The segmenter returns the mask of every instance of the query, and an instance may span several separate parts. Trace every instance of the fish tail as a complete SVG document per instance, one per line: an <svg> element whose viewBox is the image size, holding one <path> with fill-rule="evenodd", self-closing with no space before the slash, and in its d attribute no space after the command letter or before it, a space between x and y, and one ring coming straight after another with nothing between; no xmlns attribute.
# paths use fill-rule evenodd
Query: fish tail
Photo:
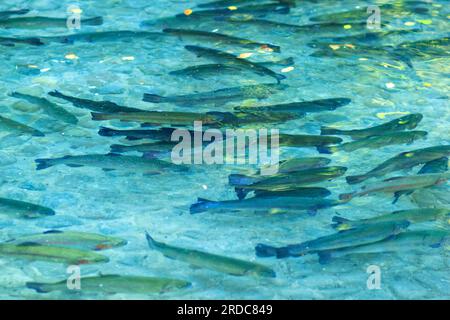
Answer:
<svg viewBox="0 0 450 320"><path fill-rule="evenodd" d="M255 248L256 255L259 257L272 257L277 256L278 248L271 246L263 244L257 244L257 245Z"/></svg>
<svg viewBox="0 0 450 320"><path fill-rule="evenodd" d="M104 127L100 127L99 131L98 132L99 135L102 136L109 136L107 137L115 136L115 134L116 130L110 128Z"/></svg>
<svg viewBox="0 0 450 320"><path fill-rule="evenodd" d="M350 184L356 184L361 182L367 179L368 178L364 175L359 175L355 176L347 176L346 179L347 183Z"/></svg>
<svg viewBox="0 0 450 320"><path fill-rule="evenodd" d="M321 128L321 135L333 135L340 134L341 132L341 130L329 127L324 126L322 127Z"/></svg>
<svg viewBox="0 0 450 320"><path fill-rule="evenodd" d="M42 170L53 166L55 164L53 163L52 163L51 159L36 159L35 161L37 165L36 171L37 170Z"/></svg>
<svg viewBox="0 0 450 320"><path fill-rule="evenodd" d="M97 17L90 18L88 19L82 20L82 23L91 26L97 26L102 25L104 21L103 18L104 17L99 16Z"/></svg>
<svg viewBox="0 0 450 320"><path fill-rule="evenodd" d="M143 101L147 102L156 103L162 103L165 98L159 95L153 94L146 94L148 93L144 94Z"/></svg>
<svg viewBox="0 0 450 320"><path fill-rule="evenodd" d="M285 75L280 74L276 73L278 74L275 74L275 78L276 78L278 84L282 82L281 81L287 78Z"/></svg>
<svg viewBox="0 0 450 320"><path fill-rule="evenodd" d="M190 208L190 213L193 214L204 212L211 208L213 208L217 207L219 203L218 202L212 201L205 199L202 198L198 198L197 203L191 205Z"/></svg>
<svg viewBox="0 0 450 320"><path fill-rule="evenodd" d="M156 241L152 238L148 232L146 231L145 233L148 244L148 246L152 249L157 249L157 245Z"/></svg>
<svg viewBox="0 0 450 320"><path fill-rule="evenodd" d="M341 217L337 216L333 216L332 219L333 224L331 226L335 229L340 231L347 230L351 228L349 222L350 224L351 220Z"/></svg>
<svg viewBox="0 0 450 320"><path fill-rule="evenodd" d="M356 192L351 192L353 193L348 193L340 194L339 197L340 200L348 201L352 199L355 193Z"/></svg>
<svg viewBox="0 0 450 320"><path fill-rule="evenodd" d="M273 51L278 53L281 52L281 47L276 45L269 44L265 44L264 46L273 50Z"/></svg>
<svg viewBox="0 0 450 320"><path fill-rule="evenodd" d="M27 282L26 285L27 288L32 289L39 293L46 293L50 291L45 290L42 283L34 282Z"/></svg>
<svg viewBox="0 0 450 320"><path fill-rule="evenodd" d="M253 184L255 181L255 179L251 177L245 175L237 174L232 174L228 176L229 184L229 185L234 186L247 186Z"/></svg>
<svg viewBox="0 0 450 320"><path fill-rule="evenodd" d="M318 146L317 149L318 152L322 154L332 154L338 152L339 150L337 146Z"/></svg>
<svg viewBox="0 0 450 320"><path fill-rule="evenodd" d="M248 194L250 191L251 190L241 188L237 188L236 186L235 191L237 196L239 200L241 200L245 199Z"/></svg>
<svg viewBox="0 0 450 320"><path fill-rule="evenodd" d="M109 118L109 114L101 113L91 112L91 114L92 120L97 121L106 120L110 120Z"/></svg>

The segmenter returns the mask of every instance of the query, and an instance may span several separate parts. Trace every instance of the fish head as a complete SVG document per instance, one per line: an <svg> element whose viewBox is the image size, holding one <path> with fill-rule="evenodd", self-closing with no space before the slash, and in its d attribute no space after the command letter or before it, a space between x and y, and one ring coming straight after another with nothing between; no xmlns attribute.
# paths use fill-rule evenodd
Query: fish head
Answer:
<svg viewBox="0 0 450 320"><path fill-rule="evenodd" d="M403 125L407 127L408 129L412 129L416 128L423 118L423 115L419 113L415 114L410 114L405 116L398 119L397 122L399 125Z"/></svg>

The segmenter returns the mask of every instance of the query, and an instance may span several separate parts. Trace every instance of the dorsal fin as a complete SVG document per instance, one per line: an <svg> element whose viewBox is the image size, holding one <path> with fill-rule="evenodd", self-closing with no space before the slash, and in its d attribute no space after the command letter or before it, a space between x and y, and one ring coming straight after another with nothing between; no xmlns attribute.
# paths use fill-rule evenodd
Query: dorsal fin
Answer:
<svg viewBox="0 0 450 320"><path fill-rule="evenodd" d="M63 231L59 230L49 230L42 233L45 234L54 234L63 233Z"/></svg>
<svg viewBox="0 0 450 320"><path fill-rule="evenodd" d="M18 246L41 246L41 244L34 242L24 242L17 245Z"/></svg>

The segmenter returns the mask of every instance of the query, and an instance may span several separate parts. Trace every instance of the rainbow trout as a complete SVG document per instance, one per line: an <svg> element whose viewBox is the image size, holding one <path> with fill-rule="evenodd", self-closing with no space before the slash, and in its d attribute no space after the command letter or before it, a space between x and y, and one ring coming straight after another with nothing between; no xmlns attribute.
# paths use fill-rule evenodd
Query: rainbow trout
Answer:
<svg viewBox="0 0 450 320"><path fill-rule="evenodd" d="M19 245L25 243L32 243L47 246L67 248L82 250L103 250L126 245L127 241L119 238L92 233L71 231L50 230L45 232L37 234L26 235L15 238L5 242L9 244Z"/></svg>
<svg viewBox="0 0 450 320"><path fill-rule="evenodd" d="M14 217L31 219L36 218L55 215L55 211L49 208L27 202L10 199L4 198L0 198L0 215L14 216Z"/></svg>
<svg viewBox="0 0 450 320"><path fill-rule="evenodd" d="M0 20L0 28L11 29L35 29L58 28L67 28L67 18L59 18L36 16L31 17L18 17ZM80 24L87 26L98 26L103 24L103 17L92 17L94 18L81 19Z"/></svg>
<svg viewBox="0 0 450 320"><path fill-rule="evenodd" d="M405 221L399 222L392 222L373 224L368 225L360 228L342 231L298 244L289 245L284 247L275 247L263 244L259 244L255 247L256 255L260 257L270 257L274 256L278 258L297 257L320 252L347 248L351 248L388 239L406 230L409 226L409 222Z"/></svg>
<svg viewBox="0 0 450 320"><path fill-rule="evenodd" d="M168 245L164 243L155 241L147 232L146 237L149 247L154 250L161 252L164 256L168 258L185 262L195 267L204 268L236 276L246 276L269 277L276 277L275 271L263 265L239 259L227 257L202 251L184 248Z"/></svg>
<svg viewBox="0 0 450 320"><path fill-rule="evenodd" d="M16 135L28 135L41 137L45 135L44 133L38 130L23 124L7 118L0 116L0 131L4 131L9 132Z"/></svg>
<svg viewBox="0 0 450 320"><path fill-rule="evenodd" d="M67 280L63 280L59 282L53 283L27 282L26 284L27 288L33 289L40 293L46 293L54 291L58 291L72 293L76 293L81 291L109 294L117 294L121 293L126 294L139 294L146 295L150 293L156 293L160 294L168 292L176 291L190 287L191 283L183 280L175 279L138 276L104 275L96 276L86 277L80 278L80 290L69 289L67 285Z"/></svg>
<svg viewBox="0 0 450 320"><path fill-rule="evenodd" d="M450 214L450 209L442 209L424 208L420 209L402 210L377 216L376 217L358 220L351 220L338 216L334 216L332 219L333 222L332 227L339 231L357 228L371 224L400 221L407 221L411 224L433 221L440 221L449 222Z"/></svg>
<svg viewBox="0 0 450 320"><path fill-rule="evenodd" d="M366 138L368 137L381 135L406 130L411 130L417 127L417 126L423 118L423 114L411 114L393 120L388 122L381 125L363 129L345 130L341 130L336 128L324 127L321 128L321 134L326 135L342 135L349 136L354 139Z"/></svg>
<svg viewBox="0 0 450 320"><path fill-rule="evenodd" d="M370 178L382 176L388 174L388 173L410 168L414 166L438 159L450 155L450 145L444 145L440 146L435 146L401 153L387 160L365 174L345 177L349 184L354 184L362 182Z"/></svg>
<svg viewBox="0 0 450 320"><path fill-rule="evenodd" d="M286 76L277 73L266 67L250 61L239 57L230 53L214 49L197 46L187 45L185 49L196 54L197 57L202 57L213 61L217 63L229 64L239 69L243 69L245 71L250 71L258 75L263 76L268 76L276 79L277 83L280 84L281 80L286 79Z"/></svg>

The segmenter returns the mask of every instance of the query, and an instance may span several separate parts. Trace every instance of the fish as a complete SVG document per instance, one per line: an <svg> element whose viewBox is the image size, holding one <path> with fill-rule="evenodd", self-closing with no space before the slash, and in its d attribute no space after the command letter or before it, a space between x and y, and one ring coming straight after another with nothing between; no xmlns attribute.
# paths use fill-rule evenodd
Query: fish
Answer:
<svg viewBox="0 0 450 320"><path fill-rule="evenodd" d="M450 145L443 145L439 146L435 146L411 151L403 152L385 161L373 169L364 174L346 177L347 183L354 184L362 182L370 178L382 176L388 173L410 168L414 167L414 166L438 159L450 155Z"/></svg>
<svg viewBox="0 0 450 320"><path fill-rule="evenodd" d="M239 14L250 14L258 16L263 16L270 13L283 14L287 14L290 12L290 8L288 5L276 3L267 3L265 4L260 4L244 6L235 7L231 6L226 8L222 8L205 10L193 10L192 12L186 13L177 14L175 17L178 19L191 19L196 20L204 18L222 18Z"/></svg>
<svg viewBox="0 0 450 320"><path fill-rule="evenodd" d="M156 142L134 145L124 145L114 144L110 146L111 152L112 153L138 152L143 153L147 155L151 154L156 155L165 155L170 154L173 148L178 142L171 142L160 141Z"/></svg>
<svg viewBox="0 0 450 320"><path fill-rule="evenodd" d="M378 45L364 45L360 44L356 45L350 44L328 43L324 43L310 42L308 45L312 48L318 49L310 55L311 57L326 58L339 58L355 60L358 58L365 58L369 57L375 61L379 61L384 63L386 59L399 62L404 64L410 68L414 68L411 58L407 55L395 49L395 47Z"/></svg>
<svg viewBox="0 0 450 320"><path fill-rule="evenodd" d="M224 119L225 114L217 113L202 113L180 112L147 111L143 111L139 112L130 112L108 113L91 113L92 117L92 120L96 121L111 120L119 120L127 122L139 122L149 124L164 125L193 125L194 121L200 121L204 125L220 124Z"/></svg>
<svg viewBox="0 0 450 320"><path fill-rule="evenodd" d="M0 45L1 45L9 47L13 47L17 44L27 44L35 46L40 46L45 44L38 38L34 37L21 38L15 37L0 37Z"/></svg>
<svg viewBox="0 0 450 320"><path fill-rule="evenodd" d="M213 61L217 63L222 63L232 65L232 66L245 71L250 71L258 75L272 77L280 84L281 80L286 79L286 76L279 74L268 68L264 66L255 63L227 52L215 49L190 45L186 45L185 49L196 54L197 57L202 57Z"/></svg>
<svg viewBox="0 0 450 320"><path fill-rule="evenodd" d="M384 134L407 130L411 130L416 128L423 118L423 114L417 113L415 114L411 114L395 119L383 124L363 129L343 130L335 128L327 127L321 127L321 134L326 135L342 135L349 136L353 139L358 139L365 138L373 136L378 136Z"/></svg>
<svg viewBox="0 0 450 320"><path fill-rule="evenodd" d="M254 197L294 197L309 198L313 198L317 197L322 198L328 197L331 193L328 189L324 188L314 187L301 187L286 191L274 191L254 190Z"/></svg>
<svg viewBox="0 0 450 320"><path fill-rule="evenodd" d="M324 146L341 143L343 141L341 138L333 136L315 135L297 135L283 134L279 134L279 145L282 147L313 147Z"/></svg>
<svg viewBox="0 0 450 320"><path fill-rule="evenodd" d="M22 15L26 14L31 10L27 9L18 9L16 10L0 11L0 19L5 20L3 19L7 19L12 16L17 15Z"/></svg>
<svg viewBox="0 0 450 320"><path fill-rule="evenodd" d="M417 231L407 231L399 234L394 237L380 241L359 246L348 247L335 250L322 251L318 251L319 261L322 264L329 263L331 259L341 258L349 255L394 253L413 252L424 249L443 248L446 250L450 250L450 232L446 230L419 230Z"/></svg>
<svg viewBox="0 0 450 320"><path fill-rule="evenodd" d="M34 243L29 243L25 242L17 245L14 244L0 243L0 256L24 259L36 261L45 261L70 265L77 265L101 263L105 263L109 261L109 258L94 252L69 248L65 248L53 246L47 246Z"/></svg>
<svg viewBox="0 0 450 320"><path fill-rule="evenodd" d="M221 64L204 64L202 65L197 65L169 72L170 75L176 76L191 77L198 80L204 80L209 77L214 76L222 76L225 74L234 74L238 73L243 72L243 70L235 67L233 65ZM294 65L295 63L293 58L287 58L278 60L262 62L254 62L257 64L266 67L279 66L283 66L285 67Z"/></svg>
<svg viewBox="0 0 450 320"><path fill-rule="evenodd" d="M95 43L112 42L116 42L120 41L125 42L129 42L139 40L162 41L167 36L160 32L135 31L129 30L116 30L114 31L90 32L81 32L72 34L56 36L46 37L40 37L41 41L45 43L51 43L53 42L67 44L74 44L80 42Z"/></svg>
<svg viewBox="0 0 450 320"><path fill-rule="evenodd" d="M18 17L0 20L0 28L11 29L35 29L58 28L67 28L67 18L58 18L38 16L33 16L31 17ZM103 24L103 18L99 16L94 18L82 19L80 20L80 24L86 26L99 26Z"/></svg>
<svg viewBox="0 0 450 320"><path fill-rule="evenodd" d="M239 259L219 255L197 250L173 246L160 242L154 240L147 231L146 234L146 238L150 249L156 250L161 253L166 257L172 259L185 262L195 267L204 268L231 275L238 276L268 277L272 278L276 277L276 273L270 268L263 265Z"/></svg>
<svg viewBox="0 0 450 320"><path fill-rule="evenodd" d="M12 134L21 135L29 135L38 137L42 137L46 135L42 132L38 130L21 123L15 121L4 117L0 115L0 132L2 131L11 132Z"/></svg>
<svg viewBox="0 0 450 320"><path fill-rule="evenodd" d="M359 140L354 141L342 144L335 146L326 146L316 147L319 153L331 154L342 151L349 152L364 148L375 149L382 147L391 145L408 144L412 144L415 140L422 139L426 138L428 132L424 131L409 131L407 132L398 132L385 134L363 138Z"/></svg>
<svg viewBox="0 0 450 320"><path fill-rule="evenodd" d="M183 38L186 38L196 40L198 39L213 42L215 43L236 45L251 49L258 49L276 52L280 52L281 50L279 46L273 45L269 43L262 43L251 40L241 38L215 32L211 32L198 30L186 29L180 29L167 28L163 29L163 33L165 33Z"/></svg>
<svg viewBox="0 0 450 320"><path fill-rule="evenodd" d="M215 1L198 4L197 7L202 8L218 8L229 7L229 6L245 4L250 3L257 3L260 1L252 0L219 0Z"/></svg>
<svg viewBox="0 0 450 320"><path fill-rule="evenodd" d="M326 111L332 111L349 104L351 101L351 99L345 98L333 98L329 99L324 99L311 101L297 102L265 106L249 107L235 107L234 110L239 111L245 111L249 110L259 112L277 112L298 113L302 114L319 112Z"/></svg>
<svg viewBox="0 0 450 320"><path fill-rule="evenodd" d="M153 293L157 293L160 294L168 292L172 292L188 288L192 285L190 282L184 280L165 278L140 276L104 275L102 274L98 276L81 277L80 282L80 290L69 289L67 285L67 280L63 280L59 282L52 283L34 282L27 282L26 287L34 290L39 293L46 293L55 291L76 293L80 291L109 294L140 294L145 295Z"/></svg>
<svg viewBox="0 0 450 320"><path fill-rule="evenodd" d="M143 101L153 103L172 103L181 106L188 106L210 104L210 103L217 104L223 104L234 101L238 101L246 99L264 99L279 91L286 89L289 86L281 84L260 84L256 85L249 85L245 86L220 89L212 91L192 94L165 97L154 94L144 94Z"/></svg>
<svg viewBox="0 0 450 320"><path fill-rule="evenodd" d="M357 228L370 224L400 221L407 221L411 224L433 221L443 221L447 222L450 217L450 209L421 208L421 209L400 210L366 219L356 220L351 220L338 216L334 216L332 219L333 222L332 227L339 231Z"/></svg>
<svg viewBox="0 0 450 320"><path fill-rule="evenodd" d="M290 257L297 257L321 252L347 248L351 248L373 243L394 237L402 232L406 231L409 226L409 222L405 221L395 222L391 222L372 224L359 228L342 231L297 244L290 245L282 247L275 247L259 243L255 248L257 257L277 257L278 259Z"/></svg>
<svg viewBox="0 0 450 320"><path fill-rule="evenodd" d="M79 108L86 109L96 112L103 113L108 113L131 112L140 112L145 111L141 109L119 106L113 102L107 101L93 101L93 100L77 98L72 96L65 95L56 90L48 93L50 96L62 99L71 102L74 106Z"/></svg>
<svg viewBox="0 0 450 320"><path fill-rule="evenodd" d="M427 174L421 175L403 176L399 176L387 179L372 185L362 187L361 190L362 191L342 194L338 197L342 200L350 200L355 197L361 197L361 196L374 194L382 192L394 192L409 190L414 190L433 186L442 184L446 182L450 177L450 173L447 174L443 173L439 173L437 174Z"/></svg>
<svg viewBox="0 0 450 320"><path fill-rule="evenodd" d="M448 171L448 164L449 158L447 157L444 157L428 162L419 170L418 174L437 173L442 173ZM407 190L405 191L399 191L394 194L395 199L394 197L393 204L394 204L398 201L400 197L404 195L408 195L412 194L415 190Z"/></svg>
<svg viewBox="0 0 450 320"><path fill-rule="evenodd" d="M19 245L25 243L31 243L46 246L68 248L83 250L104 250L116 247L124 246L127 242L126 240L114 237L99 234L83 232L54 230L49 230L42 233L21 236L7 241L6 243L10 244Z"/></svg>
<svg viewBox="0 0 450 320"><path fill-rule="evenodd" d="M39 105L44 111L48 115L53 118L69 124L78 124L78 118L72 114L56 104L51 102L47 99L34 96L17 92L12 92L10 96L27 101L33 104Z"/></svg>
<svg viewBox="0 0 450 320"><path fill-rule="evenodd" d="M395 55L408 57L411 59L428 60L440 57L447 57L450 49L450 37L443 37L441 38L429 39L414 41L404 42L395 47L393 51Z"/></svg>
<svg viewBox="0 0 450 320"><path fill-rule="evenodd" d="M160 174L165 172L168 170L177 170L184 171L187 167L156 159L149 159L133 156L128 156L113 154L108 154L104 155L100 154L91 154L93 155L65 156L60 158L46 159L36 159L35 161L37 165L37 170L42 170L57 165L65 165L71 167L81 167L85 166L102 168L104 171L121 170L137 172L141 172L147 174Z"/></svg>
<svg viewBox="0 0 450 320"><path fill-rule="evenodd" d="M296 213L305 211L310 215L315 215L318 210L327 208L339 205L343 203L342 201L320 197L313 198L290 196L265 196L263 197L256 197L240 200L213 201L201 198L198 198L197 202L190 206L190 213L195 214L208 211L219 212L237 212L242 211L247 212L251 211L260 212L266 212L270 214L283 213Z"/></svg>
<svg viewBox="0 0 450 320"><path fill-rule="evenodd" d="M257 190L266 191L287 191L295 189L301 186L308 186L319 182L331 180L344 175L348 168L344 167L335 166L333 167L323 167L310 169L300 170L283 174L279 174L267 177L263 176L258 177L252 176L248 176L237 174L233 174L229 176L229 185L234 186L239 199L243 199L251 191Z"/></svg>
<svg viewBox="0 0 450 320"><path fill-rule="evenodd" d="M173 132L178 129L174 128L170 128L166 127L156 129L134 130L136 129L130 130L118 130L110 128L104 127L100 127L98 133L100 136L113 137L122 136L126 136L128 140L150 139L165 142L171 142L171 137ZM190 131L192 137L193 132Z"/></svg>
<svg viewBox="0 0 450 320"><path fill-rule="evenodd" d="M297 171L302 170L317 168L324 167L328 165L331 161L331 159L323 157L305 157L303 158L292 158L285 160L280 161L278 164L278 173L282 174L283 173L288 173Z"/></svg>
<svg viewBox="0 0 450 320"><path fill-rule="evenodd" d="M311 17L309 20L315 22L328 22L326 21L344 22L350 24L355 22L358 23L362 22L366 23L367 20L371 14L371 13L366 10L369 9L365 6L362 6L357 9L333 13L319 15ZM396 4L387 4L377 5L378 9L382 12L384 17L383 21L389 21L390 18L393 18L399 15L409 15L412 13L421 14L425 14L429 12L428 8L415 6L409 6L406 1L400 5Z"/></svg>
<svg viewBox="0 0 450 320"><path fill-rule="evenodd" d="M4 198L0 198L0 214L3 215L11 216L19 218L31 219L38 218L55 215L55 211L53 209L27 202L12 199Z"/></svg>

